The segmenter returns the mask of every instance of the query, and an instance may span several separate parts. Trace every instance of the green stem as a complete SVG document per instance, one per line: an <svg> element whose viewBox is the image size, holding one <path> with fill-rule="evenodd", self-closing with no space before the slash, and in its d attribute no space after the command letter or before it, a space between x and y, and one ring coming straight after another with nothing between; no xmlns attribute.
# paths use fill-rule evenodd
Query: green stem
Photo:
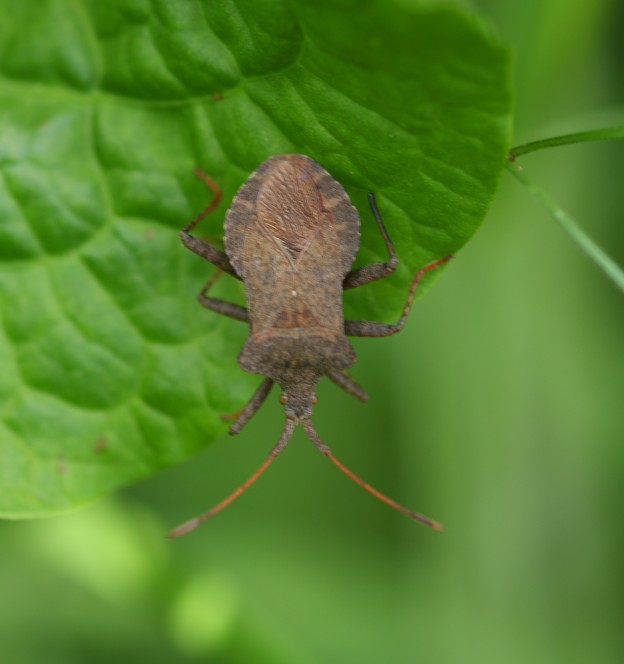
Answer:
<svg viewBox="0 0 624 664"><path fill-rule="evenodd" d="M518 165L507 163L507 169L512 175L523 184L579 246L615 284L624 294L624 271L581 229L574 219L563 210L544 192L535 185Z"/></svg>
<svg viewBox="0 0 624 664"><path fill-rule="evenodd" d="M509 153L509 160L512 161L519 156L542 149L583 142L612 139L616 138L624 138L624 126L615 127L574 133L531 142L512 148Z"/></svg>

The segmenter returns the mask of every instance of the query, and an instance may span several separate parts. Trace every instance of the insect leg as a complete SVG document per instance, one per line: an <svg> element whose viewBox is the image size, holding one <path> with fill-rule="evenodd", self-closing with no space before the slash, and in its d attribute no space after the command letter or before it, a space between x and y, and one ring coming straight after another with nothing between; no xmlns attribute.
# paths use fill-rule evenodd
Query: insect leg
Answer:
<svg viewBox="0 0 624 664"><path fill-rule="evenodd" d="M195 171L196 175L206 183L214 193L213 198L209 205L185 226L180 233L180 237L185 247L192 251L213 264L223 271L226 272L239 279L225 252L205 241L190 235L190 233L200 221L213 211L219 204L221 197L221 191L213 180L196 167Z"/></svg>
<svg viewBox="0 0 624 664"><path fill-rule="evenodd" d="M234 414L235 421L228 431L232 435L238 434L247 423L259 409L262 405L273 387L274 381L267 377L262 382L247 404L245 405L243 409ZM231 419L231 417L226 415L221 419Z"/></svg>
<svg viewBox="0 0 624 664"><path fill-rule="evenodd" d="M437 267L451 259L451 256L447 256L423 267L414 275L410 287L406 303L401 316L398 322L394 324L390 324L376 321L348 320L344 321L344 326L345 334L351 336L378 337L392 335L402 330L412 306L417 288L422 279L427 272Z"/></svg>
<svg viewBox="0 0 624 664"><path fill-rule="evenodd" d="M223 271L238 279L240 279L230 262L225 252L205 241L195 237L182 230L180 233L180 237L185 247L211 263Z"/></svg>
<svg viewBox="0 0 624 664"><path fill-rule="evenodd" d="M245 322L249 322L247 309L239 305L225 301L220 299L206 296L208 291L221 275L222 272L219 268L211 277L202 289L197 297L200 304L208 309L237 320Z"/></svg>
<svg viewBox="0 0 624 664"><path fill-rule="evenodd" d="M343 288L344 290L358 287L379 279L389 276L395 272L398 261L395 251L375 202L374 194L372 192L367 195L370 206L387 249L390 257L388 261L372 263L353 270L347 274L343 282Z"/></svg>
<svg viewBox="0 0 624 664"><path fill-rule="evenodd" d="M331 371L326 374L333 382L348 393L354 396L364 402L368 401L369 397L368 393L363 390L348 374L337 371Z"/></svg>

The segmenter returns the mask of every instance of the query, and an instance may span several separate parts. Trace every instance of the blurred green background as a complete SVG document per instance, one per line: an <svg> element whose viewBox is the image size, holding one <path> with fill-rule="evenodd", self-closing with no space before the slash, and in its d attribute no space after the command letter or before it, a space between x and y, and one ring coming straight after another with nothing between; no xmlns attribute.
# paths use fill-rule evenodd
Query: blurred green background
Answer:
<svg viewBox="0 0 624 664"><path fill-rule="evenodd" d="M353 470L400 501L445 523L446 531L439 534L410 523L351 484L298 433L284 455L242 500L192 535L174 542L164 540L165 530L219 500L251 473L278 436L283 416L274 397L238 438L224 438L193 460L88 508L50 520L0 523L0 640L3 660L11 664L147 661L291 664L374 662L443 664L621 662L624 649L624 529L623 525L624 475L624 310L622 296L508 174L483 229L457 257L431 294L417 305L404 332L396 338L355 340L360 359L354 373L372 396L364 406L330 384L321 384L315 420L319 432ZM483 0L474 5L515 49L517 112L515 144L572 131L623 123L624 6L617 0L533 0L504 3ZM607 142L555 149L522 158L527 174L555 197L620 264L624 264L623 143Z"/></svg>

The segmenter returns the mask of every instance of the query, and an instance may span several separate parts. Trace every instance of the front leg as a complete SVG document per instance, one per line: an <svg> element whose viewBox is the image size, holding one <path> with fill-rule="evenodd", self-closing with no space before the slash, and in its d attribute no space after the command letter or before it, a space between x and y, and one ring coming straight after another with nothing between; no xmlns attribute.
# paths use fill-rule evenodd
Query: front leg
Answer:
<svg viewBox="0 0 624 664"><path fill-rule="evenodd" d="M238 412L234 414L235 421L228 432L232 435L238 434L246 424L260 408L266 399L275 381L267 377L262 382L244 408ZM231 419L231 416L222 416L222 419Z"/></svg>
<svg viewBox="0 0 624 664"><path fill-rule="evenodd" d="M369 396L356 382L352 377L347 374L340 371L331 371L326 374L336 385L355 397L364 402L368 401Z"/></svg>
<svg viewBox="0 0 624 664"><path fill-rule="evenodd" d="M389 324L375 321L349 320L344 321L344 326L345 334L349 336L374 337L389 336L397 333L402 330L412 306L417 288L422 279L427 272L434 269L450 260L452 257L450 255L426 265L417 272L412 280L406 303L401 316L398 322L394 324Z"/></svg>

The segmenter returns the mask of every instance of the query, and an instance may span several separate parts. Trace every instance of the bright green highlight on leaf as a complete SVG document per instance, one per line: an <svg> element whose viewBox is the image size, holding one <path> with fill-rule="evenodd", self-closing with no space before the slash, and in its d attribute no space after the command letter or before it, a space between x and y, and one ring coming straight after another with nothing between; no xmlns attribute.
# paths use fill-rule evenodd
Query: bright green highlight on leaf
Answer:
<svg viewBox="0 0 624 664"><path fill-rule="evenodd" d="M364 220L359 264L384 258L384 247L366 203L366 193L373 190L402 262L398 274L386 283L375 284L347 295L346 316L391 320L401 308L411 272L428 261L458 251L478 227L495 192L508 148L511 121L508 60L505 49L474 19L452 9L406 8L391 1L320 0L112 1L0 0L0 367L0 515L12 517L45 515L74 506L188 457L226 430L218 414L241 407L258 381L237 368L236 357L246 335L245 326L201 309L194 297L214 269L181 247L177 231L209 202L211 193L192 175L196 164L214 177L223 190L225 203L199 230L219 242L227 203L250 173L270 154L297 152L312 156L346 187ZM240 285L222 278L220 296L242 301Z"/></svg>

